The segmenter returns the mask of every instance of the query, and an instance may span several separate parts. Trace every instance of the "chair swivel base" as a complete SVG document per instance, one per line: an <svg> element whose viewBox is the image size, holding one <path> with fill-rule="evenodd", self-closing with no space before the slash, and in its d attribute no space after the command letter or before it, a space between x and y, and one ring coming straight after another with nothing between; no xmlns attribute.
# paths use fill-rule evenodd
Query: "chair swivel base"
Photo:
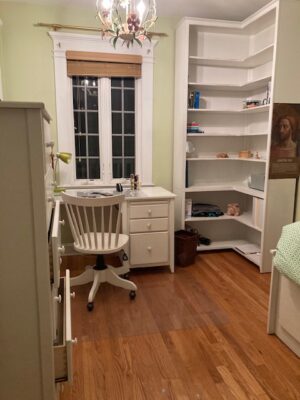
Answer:
<svg viewBox="0 0 300 400"><path fill-rule="evenodd" d="M121 278L115 271L115 268L111 267L112 266L107 265L105 269L100 269L94 268L94 275L93 284L88 297L88 301L87 308L89 311L93 310L93 301L101 283L107 282L113 285L129 290L129 297L133 300L136 296L137 286L132 282L126 279Z"/></svg>

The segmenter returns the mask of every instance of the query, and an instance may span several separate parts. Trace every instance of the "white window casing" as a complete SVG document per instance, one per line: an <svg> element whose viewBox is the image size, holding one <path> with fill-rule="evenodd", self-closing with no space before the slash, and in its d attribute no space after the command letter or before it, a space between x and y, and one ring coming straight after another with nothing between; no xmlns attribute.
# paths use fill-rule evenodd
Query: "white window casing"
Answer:
<svg viewBox="0 0 300 400"><path fill-rule="evenodd" d="M142 55L142 79L136 79L135 92L136 116L135 146L136 172L140 177L141 182L146 185L152 185L152 141L153 107L153 52L156 42L144 42L142 47L135 45L129 48L117 43L116 50L112 45L109 39L103 38L99 35L86 35L51 31L49 34L53 41L53 46L55 77L57 122L58 151L65 151L73 153L72 162L68 165L58 163L60 186L77 186L89 184L106 185L114 185L117 180L112 180L112 151L111 138L104 136L101 141L100 156L101 179L96 181L76 180L74 127L73 114L72 79L67 76L67 69L66 50L123 54ZM107 120L101 119L101 109L110 107L110 95L99 104L99 132L111 132L111 119ZM110 86L110 79L101 78L100 85Z"/></svg>

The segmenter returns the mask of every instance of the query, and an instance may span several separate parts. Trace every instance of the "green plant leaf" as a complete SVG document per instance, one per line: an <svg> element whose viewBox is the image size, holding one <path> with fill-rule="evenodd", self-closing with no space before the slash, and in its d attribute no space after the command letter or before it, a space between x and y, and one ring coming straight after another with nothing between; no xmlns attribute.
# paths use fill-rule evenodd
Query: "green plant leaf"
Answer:
<svg viewBox="0 0 300 400"><path fill-rule="evenodd" d="M118 36L115 36L113 39L113 44L114 48L116 48L116 44L118 39Z"/></svg>
<svg viewBox="0 0 300 400"><path fill-rule="evenodd" d="M134 40L138 43L140 47L142 47L142 43L139 39L135 37Z"/></svg>

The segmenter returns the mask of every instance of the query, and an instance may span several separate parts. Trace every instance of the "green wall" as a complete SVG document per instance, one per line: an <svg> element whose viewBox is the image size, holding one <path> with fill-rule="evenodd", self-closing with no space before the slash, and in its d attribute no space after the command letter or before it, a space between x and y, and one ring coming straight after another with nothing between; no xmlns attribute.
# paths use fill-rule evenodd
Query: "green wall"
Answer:
<svg viewBox="0 0 300 400"><path fill-rule="evenodd" d="M0 64L2 72L4 99L8 101L36 101L45 103L47 110L53 118L52 131L53 137L56 137L55 89L54 82L54 70L52 52L52 42L48 35L46 28L39 28L32 26L38 22L68 24L99 27L95 15L95 9L78 7L44 6L10 2L0 2L0 18L4 25L0 31ZM174 60L174 32L177 20L172 18L159 18L155 28L156 32L164 32L168 34L168 38L161 38L155 50L154 83L153 151L153 182L168 189L172 189L173 126Z"/></svg>

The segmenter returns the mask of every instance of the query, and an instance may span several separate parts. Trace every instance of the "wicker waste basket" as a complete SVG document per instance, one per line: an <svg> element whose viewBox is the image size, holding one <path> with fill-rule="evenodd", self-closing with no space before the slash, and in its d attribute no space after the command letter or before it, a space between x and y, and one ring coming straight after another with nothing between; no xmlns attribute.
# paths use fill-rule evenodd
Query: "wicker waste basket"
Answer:
<svg viewBox="0 0 300 400"><path fill-rule="evenodd" d="M175 264L179 266L187 266L194 263L197 252L198 237L197 233L190 232L185 230L180 230L175 232Z"/></svg>

